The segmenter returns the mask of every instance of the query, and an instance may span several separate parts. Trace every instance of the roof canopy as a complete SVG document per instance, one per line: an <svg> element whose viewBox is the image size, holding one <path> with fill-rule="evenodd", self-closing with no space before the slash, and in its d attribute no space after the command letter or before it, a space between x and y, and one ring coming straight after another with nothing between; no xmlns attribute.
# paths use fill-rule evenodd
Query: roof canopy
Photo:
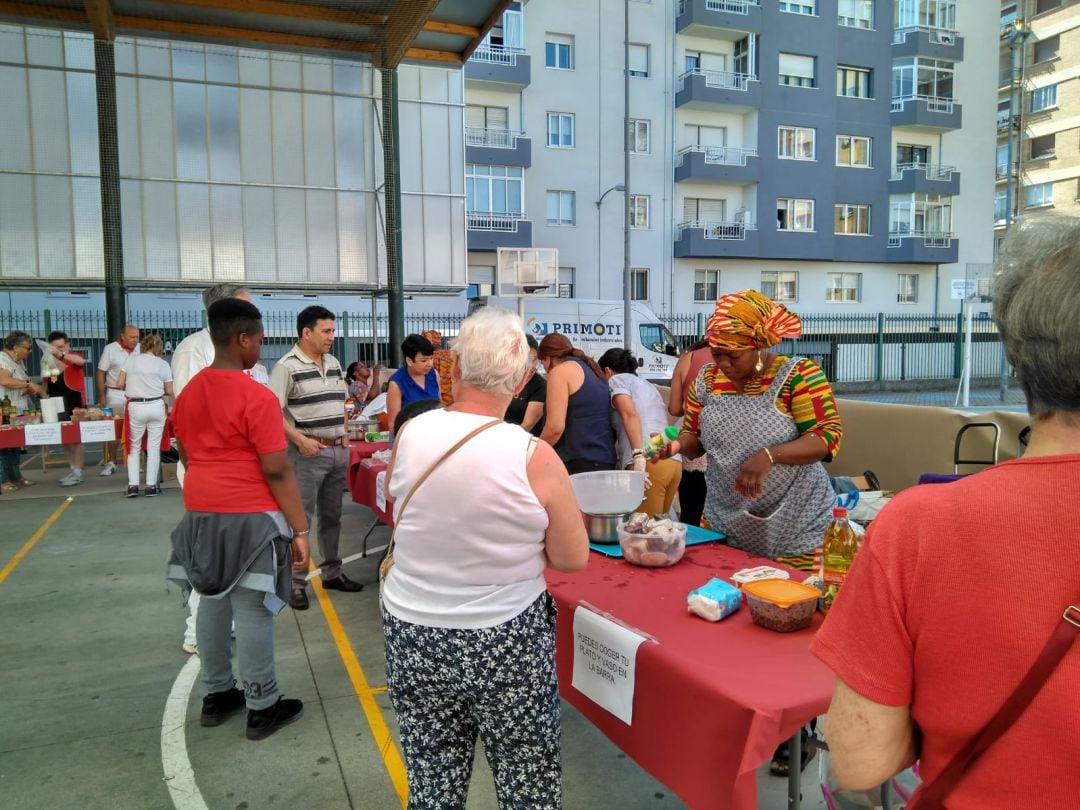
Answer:
<svg viewBox="0 0 1080 810"><path fill-rule="evenodd" d="M36 0L32 2L0 2L0 20L22 24L92 30L97 39L110 40L119 35L180 39L228 45L318 52L369 60L378 68L395 68L402 60L461 66L509 4L511 0L341 0L332 3L315 0L84 0Z"/></svg>

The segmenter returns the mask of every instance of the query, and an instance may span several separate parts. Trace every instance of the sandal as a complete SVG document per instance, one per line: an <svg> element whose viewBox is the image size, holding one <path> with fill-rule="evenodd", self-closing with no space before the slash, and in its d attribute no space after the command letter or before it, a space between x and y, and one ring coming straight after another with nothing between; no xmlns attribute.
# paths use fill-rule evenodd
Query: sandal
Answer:
<svg viewBox="0 0 1080 810"><path fill-rule="evenodd" d="M776 776L787 777L789 773L789 744L785 742L777 748L770 764L770 773ZM809 745L810 736L805 727L801 732L802 743L801 748L800 772L804 772L808 764L813 758L816 750Z"/></svg>
<svg viewBox="0 0 1080 810"><path fill-rule="evenodd" d="M14 483L10 483L6 482L0 485L0 491L5 492L15 492L19 490L19 487Z"/></svg>
<svg viewBox="0 0 1080 810"><path fill-rule="evenodd" d="M23 478L16 482L17 487L27 487L35 485L35 482L25 478Z"/></svg>

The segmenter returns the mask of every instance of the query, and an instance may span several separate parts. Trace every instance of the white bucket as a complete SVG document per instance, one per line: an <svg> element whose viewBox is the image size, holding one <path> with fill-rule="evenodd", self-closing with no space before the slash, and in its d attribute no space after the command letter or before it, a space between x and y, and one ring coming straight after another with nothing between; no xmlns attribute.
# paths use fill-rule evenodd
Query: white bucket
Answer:
<svg viewBox="0 0 1080 810"><path fill-rule="evenodd" d="M61 397L48 397L40 400L40 408L43 422L48 423L54 423L58 422L60 413L64 411L64 399Z"/></svg>

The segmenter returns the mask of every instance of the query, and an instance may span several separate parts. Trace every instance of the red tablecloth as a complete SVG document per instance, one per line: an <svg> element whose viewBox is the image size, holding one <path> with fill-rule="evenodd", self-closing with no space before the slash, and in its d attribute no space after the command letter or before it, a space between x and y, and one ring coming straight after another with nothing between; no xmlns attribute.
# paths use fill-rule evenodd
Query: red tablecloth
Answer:
<svg viewBox="0 0 1080 810"><path fill-rule="evenodd" d="M389 448L389 442L380 442L372 443L361 441L350 441L348 445L350 454L347 470L347 487L353 495L353 500L358 502L355 489L357 481L358 471L361 461L372 456L375 452Z"/></svg>
<svg viewBox="0 0 1080 810"><path fill-rule="evenodd" d="M19 447L25 446L25 438L23 426L11 426L5 425L0 428L0 449ZM76 444L81 443L79 424L71 422L61 423L61 439L63 444ZM119 429L115 427L115 433L119 436Z"/></svg>
<svg viewBox="0 0 1080 810"><path fill-rule="evenodd" d="M688 548L683 561L668 569L645 569L592 552L587 570L570 575L547 570L548 588L559 606L556 660L561 694L625 752L694 808L756 809L756 769L771 758L777 746L813 718L827 711L835 676L807 650L822 617L818 614L811 629L781 635L752 624L747 606L719 623L710 623L686 612L686 594L715 576L725 578L738 569L770 562L716 543ZM644 643L638 651L632 726L628 726L572 687L573 649L573 611L581 600L658 639L658 644Z"/></svg>
<svg viewBox="0 0 1080 810"><path fill-rule="evenodd" d="M351 496L354 502L367 506L373 510L379 520L389 527L394 525L392 514L393 510L393 501L387 501L385 510L379 507L376 495L377 475L387 469L385 464L372 462L369 458L355 463L350 462L348 470L348 483Z"/></svg>

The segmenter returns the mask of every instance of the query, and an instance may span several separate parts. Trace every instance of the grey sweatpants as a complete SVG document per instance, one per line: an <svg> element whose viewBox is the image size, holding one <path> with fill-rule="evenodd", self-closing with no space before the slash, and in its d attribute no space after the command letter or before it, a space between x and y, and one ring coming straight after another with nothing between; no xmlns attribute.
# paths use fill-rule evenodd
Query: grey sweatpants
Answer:
<svg viewBox="0 0 1080 810"><path fill-rule="evenodd" d="M231 663L230 646L231 626L235 622L236 644L242 687L245 693L247 708L256 710L267 708L275 704L280 696L274 661L273 615L264 605L265 592L237 586L221 598L201 597L197 614L196 635L202 669L202 680L207 693L222 692L233 688L236 684Z"/></svg>
<svg viewBox="0 0 1080 810"><path fill-rule="evenodd" d="M323 447L316 456L309 457L301 455L294 445L289 445L288 456L298 484L305 512L309 521L315 524L312 536L317 541L322 579L326 581L338 577L341 572L341 560L339 551L340 523L346 485L345 478L349 455L348 448L341 446ZM293 570L294 587L302 588L306 586L307 570ZM314 559L314 544L311 550Z"/></svg>

